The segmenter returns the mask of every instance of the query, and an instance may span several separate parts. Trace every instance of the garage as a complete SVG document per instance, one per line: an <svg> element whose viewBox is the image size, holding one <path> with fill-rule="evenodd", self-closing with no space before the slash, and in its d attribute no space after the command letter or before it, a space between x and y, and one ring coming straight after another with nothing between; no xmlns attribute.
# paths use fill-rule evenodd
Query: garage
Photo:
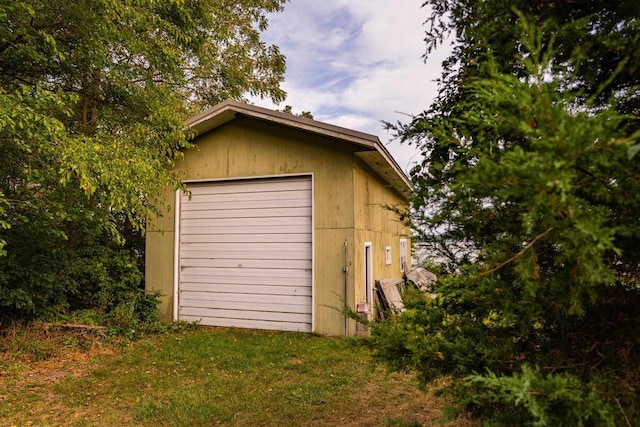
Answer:
<svg viewBox="0 0 640 427"><path fill-rule="evenodd" d="M177 223L178 271L177 284L178 316L179 320L198 321L204 325L311 332L313 315L312 233L313 227L312 176L302 176L188 183L189 194L180 194Z"/></svg>
<svg viewBox="0 0 640 427"><path fill-rule="evenodd" d="M227 100L185 121L185 129L191 129L193 148L184 150L182 157L171 166L176 178L189 189L186 195L172 187L164 187L159 195L164 206L155 217L149 216L145 236L145 289L161 294L158 308L162 321L188 320L214 326L309 332L334 336L356 334L356 322L345 314L344 307L353 310L370 300L371 280L386 278L400 279L403 273L401 265L407 258L401 247L410 248L410 230L396 213L406 210L413 194L410 182L376 136L298 116L232 100Z"/></svg>

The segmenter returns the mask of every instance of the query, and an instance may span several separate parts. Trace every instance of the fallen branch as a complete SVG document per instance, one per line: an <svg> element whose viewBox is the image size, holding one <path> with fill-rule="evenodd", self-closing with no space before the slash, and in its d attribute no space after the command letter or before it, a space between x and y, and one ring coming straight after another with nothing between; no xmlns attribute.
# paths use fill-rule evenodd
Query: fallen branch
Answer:
<svg viewBox="0 0 640 427"><path fill-rule="evenodd" d="M98 333L102 338L106 337L105 332L108 328L104 326L93 325L75 324L51 323L43 323L42 325L48 328L55 328L75 330L86 330Z"/></svg>

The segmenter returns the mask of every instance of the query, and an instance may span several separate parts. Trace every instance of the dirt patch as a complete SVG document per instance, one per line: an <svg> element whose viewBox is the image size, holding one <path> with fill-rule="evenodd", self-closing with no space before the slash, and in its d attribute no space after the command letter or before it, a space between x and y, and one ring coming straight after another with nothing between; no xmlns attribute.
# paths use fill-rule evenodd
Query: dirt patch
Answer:
<svg viewBox="0 0 640 427"><path fill-rule="evenodd" d="M87 419L82 407L70 407L68 403L69 396L61 396L54 391L54 387L68 378L84 378L100 365L101 358L119 354L119 349L102 336L80 330L61 330L36 324L14 330L4 331L0 338L0 425L71 425L82 417ZM99 410L94 410L92 417L100 416Z"/></svg>
<svg viewBox="0 0 640 427"><path fill-rule="evenodd" d="M47 385L58 382L66 377L70 376L75 378L86 376L89 372L91 368L95 364L98 357L108 355L113 355L117 353L113 348L97 345L88 350L74 350L70 349L62 351L60 354L48 360L29 363L29 372L26 377L30 380Z"/></svg>
<svg viewBox="0 0 640 427"><path fill-rule="evenodd" d="M53 330L49 327L35 324L29 327L23 327L18 331L4 331L4 336L0 337L0 387L11 391L42 386L48 386L59 382L68 377L79 377L86 376L92 367L101 356L108 356L116 354L117 350L114 346L107 344L104 338L85 331Z"/></svg>

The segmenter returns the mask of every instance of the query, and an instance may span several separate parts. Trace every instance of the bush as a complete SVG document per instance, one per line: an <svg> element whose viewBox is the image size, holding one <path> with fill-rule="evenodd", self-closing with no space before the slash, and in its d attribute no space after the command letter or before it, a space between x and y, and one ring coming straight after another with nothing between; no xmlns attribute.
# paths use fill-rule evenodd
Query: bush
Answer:
<svg viewBox="0 0 640 427"><path fill-rule="evenodd" d="M166 328L161 324L158 312L157 307L160 302L159 298L162 294L157 291L151 292L139 291L126 294L119 295L120 301L106 316L106 324L111 335L123 336L131 339L140 337L143 333L158 332Z"/></svg>
<svg viewBox="0 0 640 427"><path fill-rule="evenodd" d="M491 372L481 375L473 375L466 378L465 386L460 389L467 395L468 408L475 408L489 413L483 414L485 418L490 418L498 425L510 425L544 427L548 426L559 427L598 426L616 427L614 412L611 406L601 399L607 390L598 390L595 380L584 383L578 378L569 374L554 374L542 375L539 369L534 369L524 364L518 374L499 376Z"/></svg>
<svg viewBox="0 0 640 427"><path fill-rule="evenodd" d="M136 245L123 245L118 234L111 227L124 228L122 224L109 224L99 220L100 211L93 210L83 200L79 200L76 214L62 218L58 218L40 210L27 209L17 216L5 238L7 255L0 257L0 313L11 319L51 319L80 310L92 310L107 313L143 288L143 255L141 239L130 238Z"/></svg>

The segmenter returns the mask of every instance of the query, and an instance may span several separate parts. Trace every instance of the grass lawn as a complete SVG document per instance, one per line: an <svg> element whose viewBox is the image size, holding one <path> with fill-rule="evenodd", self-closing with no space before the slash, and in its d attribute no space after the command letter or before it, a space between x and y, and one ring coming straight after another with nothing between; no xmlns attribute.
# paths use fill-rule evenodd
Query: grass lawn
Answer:
<svg viewBox="0 0 640 427"><path fill-rule="evenodd" d="M0 426L56 425L91 426L133 425L174 426L400 426L435 425L441 413L438 402L430 395L417 390L411 376L388 373L384 369L373 366L366 349L355 345L349 340L305 334L197 327L193 330L145 338L127 346L114 344L90 332L53 331L37 326L6 332L0 339ZM463 419L445 425L466 426L472 425Z"/></svg>

